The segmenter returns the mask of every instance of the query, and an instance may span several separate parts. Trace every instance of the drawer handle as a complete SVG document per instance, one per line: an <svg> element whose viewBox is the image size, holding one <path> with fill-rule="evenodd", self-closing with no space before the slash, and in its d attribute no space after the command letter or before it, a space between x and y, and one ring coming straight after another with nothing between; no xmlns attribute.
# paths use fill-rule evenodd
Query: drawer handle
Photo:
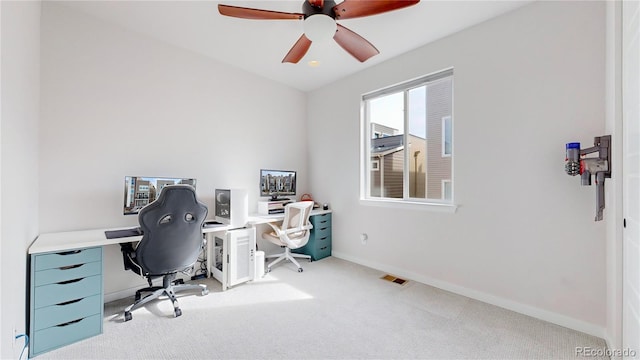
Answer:
<svg viewBox="0 0 640 360"><path fill-rule="evenodd" d="M56 304L54 305L59 306L63 306L78 302L79 302L84 299L83 298L77 299L64 302Z"/></svg>
<svg viewBox="0 0 640 360"><path fill-rule="evenodd" d="M82 252L82 250L71 250L73 251L69 251L57 253L59 255L64 255L62 256L69 255L78 254Z"/></svg>
<svg viewBox="0 0 640 360"><path fill-rule="evenodd" d="M323 231L328 229L328 227L324 227L326 228L321 228L320 231Z"/></svg>
<svg viewBox="0 0 640 360"><path fill-rule="evenodd" d="M83 320L85 318L80 318L82 319L73 320L66 323L60 324L55 326L59 327L63 327L77 323Z"/></svg>
<svg viewBox="0 0 640 360"><path fill-rule="evenodd" d="M321 247L320 250L326 250L327 248L327 246L323 246L325 247Z"/></svg>
<svg viewBox="0 0 640 360"><path fill-rule="evenodd" d="M68 284L78 282L84 279L85 278L77 278L79 279L74 279L60 282L56 283L59 284L63 285Z"/></svg>
<svg viewBox="0 0 640 360"><path fill-rule="evenodd" d="M324 220L319 222L323 223L326 223L328 221L326 220Z"/></svg>
<svg viewBox="0 0 640 360"><path fill-rule="evenodd" d="M68 270L80 267L84 265L85 264L75 264L77 265L72 265L60 267L59 269L62 270Z"/></svg>
<svg viewBox="0 0 640 360"><path fill-rule="evenodd" d="M320 241L325 240L329 237L324 237L319 239Z"/></svg>

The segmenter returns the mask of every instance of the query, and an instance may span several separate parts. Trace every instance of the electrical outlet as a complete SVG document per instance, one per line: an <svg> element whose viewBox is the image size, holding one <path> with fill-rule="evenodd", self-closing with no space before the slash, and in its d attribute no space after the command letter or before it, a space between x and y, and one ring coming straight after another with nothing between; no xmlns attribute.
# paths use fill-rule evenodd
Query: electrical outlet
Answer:
<svg viewBox="0 0 640 360"><path fill-rule="evenodd" d="M366 245L366 244L368 240L368 235L366 233L362 233L360 236L360 238L362 245Z"/></svg>

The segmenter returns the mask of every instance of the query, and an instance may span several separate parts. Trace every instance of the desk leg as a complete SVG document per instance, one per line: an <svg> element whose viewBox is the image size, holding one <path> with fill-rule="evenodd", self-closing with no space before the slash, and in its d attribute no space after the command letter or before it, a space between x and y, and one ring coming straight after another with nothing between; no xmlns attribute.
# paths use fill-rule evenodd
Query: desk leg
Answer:
<svg viewBox="0 0 640 360"><path fill-rule="evenodd" d="M221 281L222 285L222 291L226 291L228 287L229 277L229 239L226 233L222 240L223 240L222 249L223 247L222 256L223 256L222 263L222 276L223 280Z"/></svg>
<svg viewBox="0 0 640 360"><path fill-rule="evenodd" d="M212 234L211 233L207 233L205 234L206 238L206 247L205 251L206 251L205 257L206 273L206 278L212 277L211 272L212 262L211 258L212 259L214 255L213 248L214 250L214 239Z"/></svg>
<svg viewBox="0 0 640 360"><path fill-rule="evenodd" d="M219 232L208 234L207 249L207 263L208 275L218 280L221 284L222 291L225 291L228 287L228 266L227 262L228 246L227 236L226 232L222 234ZM219 246L221 251L220 268L217 267L216 258L219 252L215 249Z"/></svg>

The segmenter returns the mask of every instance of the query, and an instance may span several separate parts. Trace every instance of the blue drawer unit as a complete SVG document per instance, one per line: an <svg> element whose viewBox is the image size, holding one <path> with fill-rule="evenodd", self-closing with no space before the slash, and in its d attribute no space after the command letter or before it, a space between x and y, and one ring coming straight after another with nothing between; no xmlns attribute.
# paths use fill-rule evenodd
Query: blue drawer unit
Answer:
<svg viewBox="0 0 640 360"><path fill-rule="evenodd" d="M313 226L313 228L310 233L309 241L304 247L293 250L295 252L310 255L314 261L330 256L331 254L332 243L331 238L331 213L326 213L322 214L314 215L310 217L310 221Z"/></svg>
<svg viewBox="0 0 640 360"><path fill-rule="evenodd" d="M34 356L102 333L103 305L103 297L102 268L103 256L101 247L70 250L62 252L40 253L31 255L30 264L30 294L29 298L30 308L29 319L30 355Z"/></svg>

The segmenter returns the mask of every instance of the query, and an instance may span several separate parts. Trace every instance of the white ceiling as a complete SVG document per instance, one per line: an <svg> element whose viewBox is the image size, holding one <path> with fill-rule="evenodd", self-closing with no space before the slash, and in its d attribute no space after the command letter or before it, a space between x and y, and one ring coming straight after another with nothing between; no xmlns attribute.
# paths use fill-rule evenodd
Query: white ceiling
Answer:
<svg viewBox="0 0 640 360"><path fill-rule="evenodd" d="M295 20L251 20L227 17L218 14L217 3L239 6L296 13L301 12L303 0L259 1L226 0L222 1L63 1L64 6L84 12L129 29L280 82L303 91L310 91L371 66L524 5L532 0L456 1L443 1L423 0L416 5L399 10L367 17L338 21L343 25L370 41L381 52L364 63L358 62L333 41L322 44L312 44L308 54L297 64L281 63L283 58L303 32L303 22ZM307 58L317 54L321 62L319 67L307 66Z"/></svg>

